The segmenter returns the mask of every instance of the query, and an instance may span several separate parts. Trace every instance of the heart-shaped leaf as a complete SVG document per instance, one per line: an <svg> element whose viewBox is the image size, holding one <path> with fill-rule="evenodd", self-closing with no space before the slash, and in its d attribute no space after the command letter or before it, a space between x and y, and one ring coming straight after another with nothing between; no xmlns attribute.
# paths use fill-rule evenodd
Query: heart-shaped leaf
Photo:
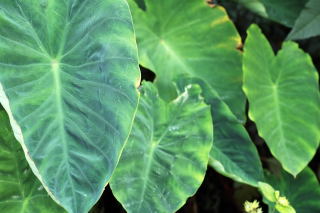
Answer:
<svg viewBox="0 0 320 213"><path fill-rule="evenodd" d="M279 51L276 57L270 45L257 26L253 25L248 31L248 36L245 47L243 68L244 72L244 84L243 88L249 100L249 117L256 122L259 134L264 138L272 153L281 163L284 169L294 175L296 175L305 168L316 152L320 139L320 98L318 84L318 75L310 57L297 47L299 46L292 42L287 42L283 44L283 49Z"/></svg>
<svg viewBox="0 0 320 213"><path fill-rule="evenodd" d="M160 99L156 88L150 83L144 82L143 86L141 99L134 125L127 144L111 182L111 188L115 196L122 204L127 211L139 213L144 212L160 212L167 213L174 212L182 206L188 197L194 194L204 179L212 143L213 132L210 107L204 103L203 98L200 96L201 90L198 85L188 85L174 101L167 103Z"/></svg>
<svg viewBox="0 0 320 213"><path fill-rule="evenodd" d="M159 94L167 100L172 100L176 95L176 90L173 81L177 76L184 75L188 75L192 77L198 77L207 82L210 87L217 92L223 101L227 103L233 113L242 121L244 120L245 97L241 89L242 82L241 59L241 53L236 49L241 43L241 39L232 23L229 19L224 9L218 6L213 9L208 6L205 1L199 0L188 1L174 0L163 0L160 5L157 0L144 0L146 6L146 10L140 9L134 1L130 0L134 23L136 31L140 60L141 65L150 69L156 73L156 78L155 82L159 90Z"/></svg>
<svg viewBox="0 0 320 213"><path fill-rule="evenodd" d="M138 46L140 54L140 64L156 72L156 82L160 95L169 99L175 96L176 92L174 87L173 80L189 77L196 79L194 83L201 85L206 102L212 106L212 115L215 128L213 149L211 153L211 164L215 169L223 174L243 182L256 186L258 181L262 181L263 173L258 154L248 135L243 127L245 99L241 89L242 83L241 58L241 53L235 48L241 44L241 39L232 23L223 8L219 6L211 8L202 0L187 1L173 0L164 0L160 4L153 0L144 0L146 8L141 9L131 0L130 4L137 34ZM140 6L143 0L139 0ZM251 164L248 168L247 163Z"/></svg>
<svg viewBox="0 0 320 213"><path fill-rule="evenodd" d="M53 198L68 211L80 213L87 212L98 199L115 168L130 130L137 105L138 95L136 88L139 81L139 75L137 57L137 52L130 13L127 3L123 0L92 0L88 1L60 0L5 0L0 2L0 101L8 113L17 139L21 143L29 163L33 171Z"/></svg>

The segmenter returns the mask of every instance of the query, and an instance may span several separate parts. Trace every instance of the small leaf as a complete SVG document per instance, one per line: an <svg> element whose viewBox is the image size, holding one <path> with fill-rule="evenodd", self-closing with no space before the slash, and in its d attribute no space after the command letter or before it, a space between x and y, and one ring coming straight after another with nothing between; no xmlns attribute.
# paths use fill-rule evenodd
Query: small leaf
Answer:
<svg viewBox="0 0 320 213"><path fill-rule="evenodd" d="M320 139L320 99L318 83L318 75L310 57L297 47L299 46L292 42L285 42L282 49L276 57L272 49L258 27L254 25L248 31L248 37L245 44L243 64L244 78L244 82L243 89L247 96L249 101L249 117L256 122L259 134L264 138L273 155L280 161L284 169L294 175L296 175L305 168L314 155L318 147Z"/></svg>
<svg viewBox="0 0 320 213"><path fill-rule="evenodd" d="M212 145L213 130L210 111L210 107L203 102L203 98L200 96L201 90L198 85L188 85L184 90L179 92L177 98L171 102L167 103L160 99L156 88L150 83L144 82L142 88L142 94L140 103L132 131L117 168L110 183L113 192L115 196L122 204L127 211L139 213L146 212L159 212L167 213L174 212L182 206L186 201L186 199L194 194L202 182L206 172L209 155Z"/></svg>
<svg viewBox="0 0 320 213"><path fill-rule="evenodd" d="M315 36L320 35L320 1L318 0L309 0L305 7L302 11L300 15L295 22L294 26L287 39L304 39Z"/></svg>
<svg viewBox="0 0 320 213"><path fill-rule="evenodd" d="M272 186L268 184L263 182L259 182L259 188L261 191L264 197L265 198L269 201L272 202L276 202L277 198L276 197L276 192Z"/></svg>
<svg viewBox="0 0 320 213"><path fill-rule="evenodd" d="M9 119L6 113L0 105L0 160L0 206L1 212L8 213L40 213L44 212L49 213L62 213L65 211L53 201L43 187L38 179L34 175L29 167L28 163L25 158L21 147L14 137L9 121Z"/></svg>

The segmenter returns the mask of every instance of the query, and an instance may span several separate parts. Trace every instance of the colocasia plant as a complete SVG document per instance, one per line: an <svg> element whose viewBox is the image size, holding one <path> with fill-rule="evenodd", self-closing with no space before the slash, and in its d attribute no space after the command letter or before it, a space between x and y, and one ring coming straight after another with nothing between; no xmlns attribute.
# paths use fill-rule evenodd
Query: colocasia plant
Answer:
<svg viewBox="0 0 320 213"><path fill-rule="evenodd" d="M128 213L172 213L178 211L185 203L187 199L195 194L203 181L208 167L238 183L258 189L262 196L261 203L253 199L241 205L243 212L320 213L320 187L315 171L308 166L318 150L320 138L320 106L319 77L311 57L290 39L305 39L320 34L320 6L318 0L240 1L232 4L241 4L265 18L273 20L292 28L280 50L275 51L258 26L254 24L249 27L243 48L242 40L224 8L216 3L199 0L20 0L0 0L0 126L0 213L72 213L105 212L97 207L91 210L102 194L106 186L110 185L113 195ZM248 119L255 123L265 149L271 153L267 160L259 155L256 141L252 141L244 125ZM155 73L155 79L151 83L141 79L139 65Z"/></svg>

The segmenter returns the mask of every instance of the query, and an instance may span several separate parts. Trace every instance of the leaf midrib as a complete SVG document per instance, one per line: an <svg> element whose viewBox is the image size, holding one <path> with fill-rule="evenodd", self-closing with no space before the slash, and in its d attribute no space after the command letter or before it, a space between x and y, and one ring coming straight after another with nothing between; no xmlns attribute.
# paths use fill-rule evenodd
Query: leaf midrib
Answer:
<svg viewBox="0 0 320 213"><path fill-rule="evenodd" d="M68 156L68 146L66 138L66 134L64 126L64 113L62 100L63 98L61 94L62 94L61 81L61 75L60 63L57 59L53 59L51 63L51 69L54 81L55 100L57 109L57 118L59 123L58 127L60 132L60 134L62 137L63 150L64 158L66 157L64 156ZM72 194L75 199L75 193L73 181L71 179L70 172L67 172L70 185L72 189ZM68 160L66 160L66 166L67 170L70 171L70 166Z"/></svg>

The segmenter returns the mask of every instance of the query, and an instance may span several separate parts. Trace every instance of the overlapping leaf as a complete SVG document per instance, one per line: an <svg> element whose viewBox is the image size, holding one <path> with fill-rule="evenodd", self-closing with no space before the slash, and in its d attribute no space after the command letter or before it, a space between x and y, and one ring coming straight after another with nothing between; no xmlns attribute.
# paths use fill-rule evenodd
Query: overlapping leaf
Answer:
<svg viewBox="0 0 320 213"><path fill-rule="evenodd" d="M241 40L223 8L218 6L212 9L202 0L189 1L171 0L162 1L160 5L156 0L145 0L145 10L138 8L134 1L130 1L136 30L141 64L156 73L156 84L162 97L169 99L176 95L172 80L189 76L195 78L195 82L202 86L206 102L211 104L215 130L213 149L211 153L212 164L219 172L251 185L257 185L257 181L261 180L262 174L261 164L256 150L242 126L244 119L244 107L245 99L240 89L242 84L241 59L241 53L235 48L241 44ZM248 167L247 163L253 166Z"/></svg>
<svg viewBox="0 0 320 213"><path fill-rule="evenodd" d="M117 168L111 181L111 188L115 196L122 204L128 212L147 213L152 212L167 213L174 212L182 206L188 197L194 194L202 182L206 171L209 155L212 145L213 132L210 107L204 103L203 98L200 96L201 90L198 85L188 85L174 101L167 103L160 99L156 88L150 83L144 82L142 89L142 94L140 103L132 131Z"/></svg>
<svg viewBox="0 0 320 213"><path fill-rule="evenodd" d="M235 28L222 7L217 7L212 9L202 0L187 1L173 0L163 0L160 5L157 0L145 0L146 10L139 9L135 2L131 0L131 6L137 37L140 60L141 64L155 72L157 76L155 82L159 89L160 96L167 100L175 98L176 92L173 81L177 76L184 75L188 75L198 77L206 81L228 105L233 113L241 120L244 120L244 106L245 100L244 95L241 90L242 77L241 66L241 53L235 48L241 44L241 40Z"/></svg>
<svg viewBox="0 0 320 213"><path fill-rule="evenodd" d="M42 213L42 212L51 213L61 213L65 211L53 201L32 172L26 160L22 149L19 143L15 139L6 113L0 105L0 107L0 159L0 206L1 212L10 213L33 213L37 212Z"/></svg>
<svg viewBox="0 0 320 213"><path fill-rule="evenodd" d="M318 180L316 176L311 169L307 167L295 178L291 175L283 171L281 172L280 176L273 175L269 174L266 177L267 181L277 190L288 199L291 205L293 206L297 213L313 213L320 212L320 202L319 204L320 196L320 186Z"/></svg>
<svg viewBox="0 0 320 213"><path fill-rule="evenodd" d="M292 30L288 36L288 39L303 39L315 36L320 35L320 1L318 0L309 0L305 7L302 11L300 15L295 22L295 23Z"/></svg>
<svg viewBox="0 0 320 213"><path fill-rule="evenodd" d="M124 144L129 133L137 103L138 96L136 88L139 78L137 54L130 13L127 3L123 0L100 0L84 1L62 0L41 1L35 0L5 0L0 2L0 101L10 116L11 123L16 137L22 145L28 161L33 171L53 198L70 212L87 212L100 196L117 163Z"/></svg>
<svg viewBox="0 0 320 213"><path fill-rule="evenodd" d="M242 4L249 9L258 14L264 17L272 20L282 24L289 27L293 27L296 20L299 16L304 7L308 1L309 0L235 0Z"/></svg>
<svg viewBox="0 0 320 213"><path fill-rule="evenodd" d="M257 186L259 181L263 181L264 180L262 167L257 150L245 129L238 121L229 108L219 97L206 83L199 79L194 78L192 79L186 79L182 78L178 82L181 89L184 84L196 83L199 84L203 89L203 95L207 101L211 106L211 111L214 121L214 136L213 147L210 153L210 160L209 164L219 172L239 182L249 184L253 186Z"/></svg>
<svg viewBox="0 0 320 213"><path fill-rule="evenodd" d="M256 122L259 133L266 141L272 153L281 163L284 169L294 175L297 175L305 167L315 154L320 138L320 97L318 89L318 76L310 57L298 48L297 44L290 42L284 43L283 49L275 56L271 47L257 26L253 25L248 31L248 36L245 47L243 68L244 72L244 84L243 88L249 100L249 117Z"/></svg>

